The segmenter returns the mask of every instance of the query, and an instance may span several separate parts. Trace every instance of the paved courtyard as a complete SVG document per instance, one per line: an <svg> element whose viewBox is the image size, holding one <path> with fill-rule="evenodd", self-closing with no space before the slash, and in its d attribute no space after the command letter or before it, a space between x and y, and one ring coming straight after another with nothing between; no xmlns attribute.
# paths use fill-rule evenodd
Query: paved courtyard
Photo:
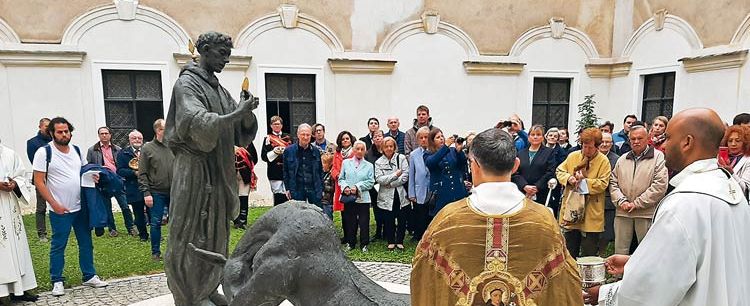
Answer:
<svg viewBox="0 0 750 306"><path fill-rule="evenodd" d="M40 293L40 299L35 303L18 303L12 305L89 305L93 306L128 305L160 296L170 294L166 281L166 276L162 273L153 275L133 277L115 280L109 280L110 285L102 289L97 289L80 286L66 290L66 295L59 297L52 296L50 292ZM372 262L354 262L354 264L370 278L375 281L387 282L405 285L409 285L411 267L405 264Z"/></svg>

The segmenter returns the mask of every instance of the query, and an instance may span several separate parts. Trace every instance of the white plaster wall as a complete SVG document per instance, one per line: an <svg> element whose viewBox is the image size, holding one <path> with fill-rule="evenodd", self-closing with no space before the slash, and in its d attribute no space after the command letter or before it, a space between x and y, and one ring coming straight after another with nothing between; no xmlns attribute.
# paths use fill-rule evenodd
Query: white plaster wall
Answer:
<svg viewBox="0 0 750 306"><path fill-rule="evenodd" d="M340 131L348 130L357 138L367 135L367 119L374 116L378 118L381 124L381 129L386 130L387 117L395 115L400 118L401 130L405 130L410 124L410 117L403 115L400 109L402 101L392 100L392 80L391 75L383 74L349 74L337 73L335 77L335 104L327 103L332 115L326 120L327 138L333 142Z"/></svg>
<svg viewBox="0 0 750 306"><path fill-rule="evenodd" d="M14 140L11 147L25 156L25 140L35 136L38 130L38 122L40 118L62 116L66 118L74 125L75 129L71 143L80 146L83 150L86 146L85 127L89 121L85 114L87 109L82 102L80 68L74 67L6 67L8 87L7 93L10 103L10 114L6 115L13 126Z"/></svg>
<svg viewBox="0 0 750 306"><path fill-rule="evenodd" d="M740 89L739 69L724 69L712 71L693 73L685 73L681 88L682 90L679 106L675 108L675 113L686 108L697 107L709 107L715 110L722 118L726 122L731 123L733 118L737 113L750 111L747 109L743 110L737 109Z"/></svg>
<svg viewBox="0 0 750 306"><path fill-rule="evenodd" d="M516 106L517 111L524 121L527 127L531 127L532 105L533 81L535 77L566 78L571 78L571 88L568 127L574 130L577 117L577 106L582 102L585 95L596 94L595 100L599 101L597 112L605 111L607 103L603 99L608 98L608 87L606 82L596 82L597 87L592 87L592 83L585 70L585 65L588 60L584 50L578 45L570 40L564 39L543 38L530 44L520 55L521 61L527 63L522 73L519 77L518 84L514 91L517 95Z"/></svg>
<svg viewBox="0 0 750 306"><path fill-rule="evenodd" d="M632 61L632 67L627 77L614 78L610 82L610 112L617 130L621 129L622 119L627 114L635 114L640 118L642 113L643 81L643 75L675 71L675 100L674 104L675 112L679 109L683 109L687 98L691 93L686 90L689 76L682 67L679 59L690 55L693 51L686 38L670 28L665 27L662 31L652 31L647 33L637 41L628 60ZM704 91L707 87L701 87Z"/></svg>
<svg viewBox="0 0 750 306"><path fill-rule="evenodd" d="M392 53L397 62L392 78L393 85L390 113L400 117L404 128L410 127L417 106L421 104L429 105L434 124L439 127L448 135L456 133L463 134L469 130L482 130L495 125L500 118L509 116L515 109L511 93L515 84L515 77L467 75L462 64L467 58L466 51L454 40L441 34L427 34L421 33L409 37L399 43L394 49Z"/></svg>
<svg viewBox="0 0 750 306"><path fill-rule="evenodd" d="M13 115L14 113L9 99L10 95L9 88L7 81L7 75L6 68L2 65L0 65L0 111L0 123L0 140L2 144L21 152L25 152L25 146L21 147L18 145L21 143L19 135L15 131L15 127L12 121ZM2 47L2 43L0 41L0 47Z"/></svg>
<svg viewBox="0 0 750 306"><path fill-rule="evenodd" d="M425 0L353 0L353 11L350 20L352 31L352 50L371 52L376 49L378 35L382 34L385 30L387 26L400 22L413 15L423 8Z"/></svg>
<svg viewBox="0 0 750 306"><path fill-rule="evenodd" d="M615 124L615 131L621 130L625 115L636 114L639 112L635 107L635 102L631 101L633 99L638 99L639 102L642 97L642 91L635 92L638 87L639 76L632 69L628 76L614 78L609 81L609 89L610 93L606 102L602 104L600 109L604 114L601 116Z"/></svg>
<svg viewBox="0 0 750 306"><path fill-rule="evenodd" d="M332 54L328 46L318 36L299 28L294 29L276 28L259 34L245 52L253 57L247 74L249 78L251 91L257 94L264 91L259 89L260 84L259 79L263 77L259 71L283 73L289 73L295 71L321 72L323 84L316 83L316 90L322 90L322 100L316 101L317 107L325 110L317 115L317 120L322 120L329 125L335 126L336 102L336 95L334 91L334 76L329 67L327 61ZM259 131L254 144L259 154L261 149L267 126L266 118L265 96L260 94L260 105L256 112L259 122ZM256 194L270 201L271 197L270 187L266 178L267 164L261 161L256 169L256 173L261 180ZM222 79L223 84L230 84L237 81L237 91L242 80ZM330 131L327 138L333 141L333 134L336 128L326 127ZM226 87L231 91L231 87Z"/></svg>
<svg viewBox="0 0 750 306"><path fill-rule="evenodd" d="M145 69L158 70L159 66L167 67L167 73L162 73L162 79L167 86L162 86L163 110L166 117L171 94L171 87L179 74L179 68L173 56L173 52L187 52L187 50L181 50L170 36L160 28L140 20L125 21L113 20L95 26L82 35L78 45L78 49L87 53L80 71L81 79L82 101L86 118L94 118L85 122L85 130L80 131L87 144L97 142L96 128L105 124L104 104L100 82L101 70L92 71L97 66L108 68L140 70L143 64L155 64Z"/></svg>
<svg viewBox="0 0 750 306"><path fill-rule="evenodd" d="M750 64L745 63L739 70L740 76L739 84L738 101L735 109L735 113L750 112ZM742 46L743 49L750 49L750 38L748 38L748 35L745 35L746 38Z"/></svg>

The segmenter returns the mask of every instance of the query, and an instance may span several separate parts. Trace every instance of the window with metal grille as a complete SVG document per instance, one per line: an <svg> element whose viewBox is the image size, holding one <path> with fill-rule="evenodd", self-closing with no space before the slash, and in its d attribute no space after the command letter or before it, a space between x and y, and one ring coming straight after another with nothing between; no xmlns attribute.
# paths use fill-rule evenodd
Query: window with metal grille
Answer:
<svg viewBox="0 0 750 306"><path fill-rule="evenodd" d="M645 122L651 123L656 116L665 116L670 119L673 112L673 108L675 81L675 72L665 73L653 74L644 76L643 102L642 105L642 116L641 120Z"/></svg>
<svg viewBox="0 0 750 306"><path fill-rule="evenodd" d="M568 127L570 91L571 79L559 78L534 78L532 116L532 120L531 124L541 124L547 129L554 127ZM526 124L526 128L530 127L530 124Z"/></svg>
<svg viewBox="0 0 750 306"><path fill-rule="evenodd" d="M122 147L129 145L128 135L133 129L137 129L143 134L145 142L154 138L153 122L160 118L164 118L163 103L160 71L102 70L106 123L112 130L112 142Z"/></svg>
<svg viewBox="0 0 750 306"><path fill-rule="evenodd" d="M265 74L266 104L266 116L267 122L270 122L270 117L278 115L284 120L284 125L282 131L290 134L295 139L297 127L301 124L306 123L312 125L316 123L315 79L315 75L295 74ZM267 133L271 133L270 125L267 129Z"/></svg>

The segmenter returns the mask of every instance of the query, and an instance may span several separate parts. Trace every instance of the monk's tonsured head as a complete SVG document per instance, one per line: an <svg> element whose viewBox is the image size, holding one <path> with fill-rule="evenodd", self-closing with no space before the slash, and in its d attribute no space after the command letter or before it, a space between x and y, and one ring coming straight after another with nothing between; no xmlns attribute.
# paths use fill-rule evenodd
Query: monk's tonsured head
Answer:
<svg viewBox="0 0 750 306"><path fill-rule="evenodd" d="M516 149L513 138L510 134L501 129L497 129L493 128L479 133L474 139L470 148L469 156L473 182L475 186L485 182L498 181L510 181L510 176L518 167L519 161L516 157Z"/></svg>
<svg viewBox="0 0 750 306"><path fill-rule="evenodd" d="M725 126L718 114L713 110L706 108L693 108L682 111L677 114L670 120L666 130L666 140L664 144L664 150L666 161L666 166L673 171L680 171L692 163L698 160L713 158L717 156L719 147L724 134Z"/></svg>

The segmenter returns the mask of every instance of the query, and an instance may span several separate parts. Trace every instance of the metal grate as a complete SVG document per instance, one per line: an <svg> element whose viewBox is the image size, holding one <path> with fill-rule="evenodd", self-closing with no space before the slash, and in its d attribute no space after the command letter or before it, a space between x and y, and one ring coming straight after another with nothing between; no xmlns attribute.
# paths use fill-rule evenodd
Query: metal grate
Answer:
<svg viewBox="0 0 750 306"><path fill-rule="evenodd" d="M670 72L666 73L654 74L644 76L644 83L641 120L650 124L656 116L665 116L671 118L673 111L673 107L675 83L675 72Z"/></svg>
<svg viewBox="0 0 750 306"><path fill-rule="evenodd" d="M128 145L128 135L132 130L137 129L142 132L146 140L153 138L154 134L152 125L155 120L163 117L161 81L160 71L101 70L104 88L105 117L106 123L113 131L112 142L120 147Z"/></svg>
<svg viewBox="0 0 750 306"><path fill-rule="evenodd" d="M569 111L570 89L571 79L551 78L534 78L532 109L532 124L542 124L545 128L558 127L568 127ZM526 127L531 126L527 124Z"/></svg>
<svg viewBox="0 0 750 306"><path fill-rule="evenodd" d="M284 121L283 131L292 135L296 139L296 130L299 125L303 123L307 123L313 125L316 121L315 80L315 75L281 74L266 74L266 90L267 122L270 122L270 118L277 115L281 117ZM267 129L267 133L271 133L270 125Z"/></svg>

